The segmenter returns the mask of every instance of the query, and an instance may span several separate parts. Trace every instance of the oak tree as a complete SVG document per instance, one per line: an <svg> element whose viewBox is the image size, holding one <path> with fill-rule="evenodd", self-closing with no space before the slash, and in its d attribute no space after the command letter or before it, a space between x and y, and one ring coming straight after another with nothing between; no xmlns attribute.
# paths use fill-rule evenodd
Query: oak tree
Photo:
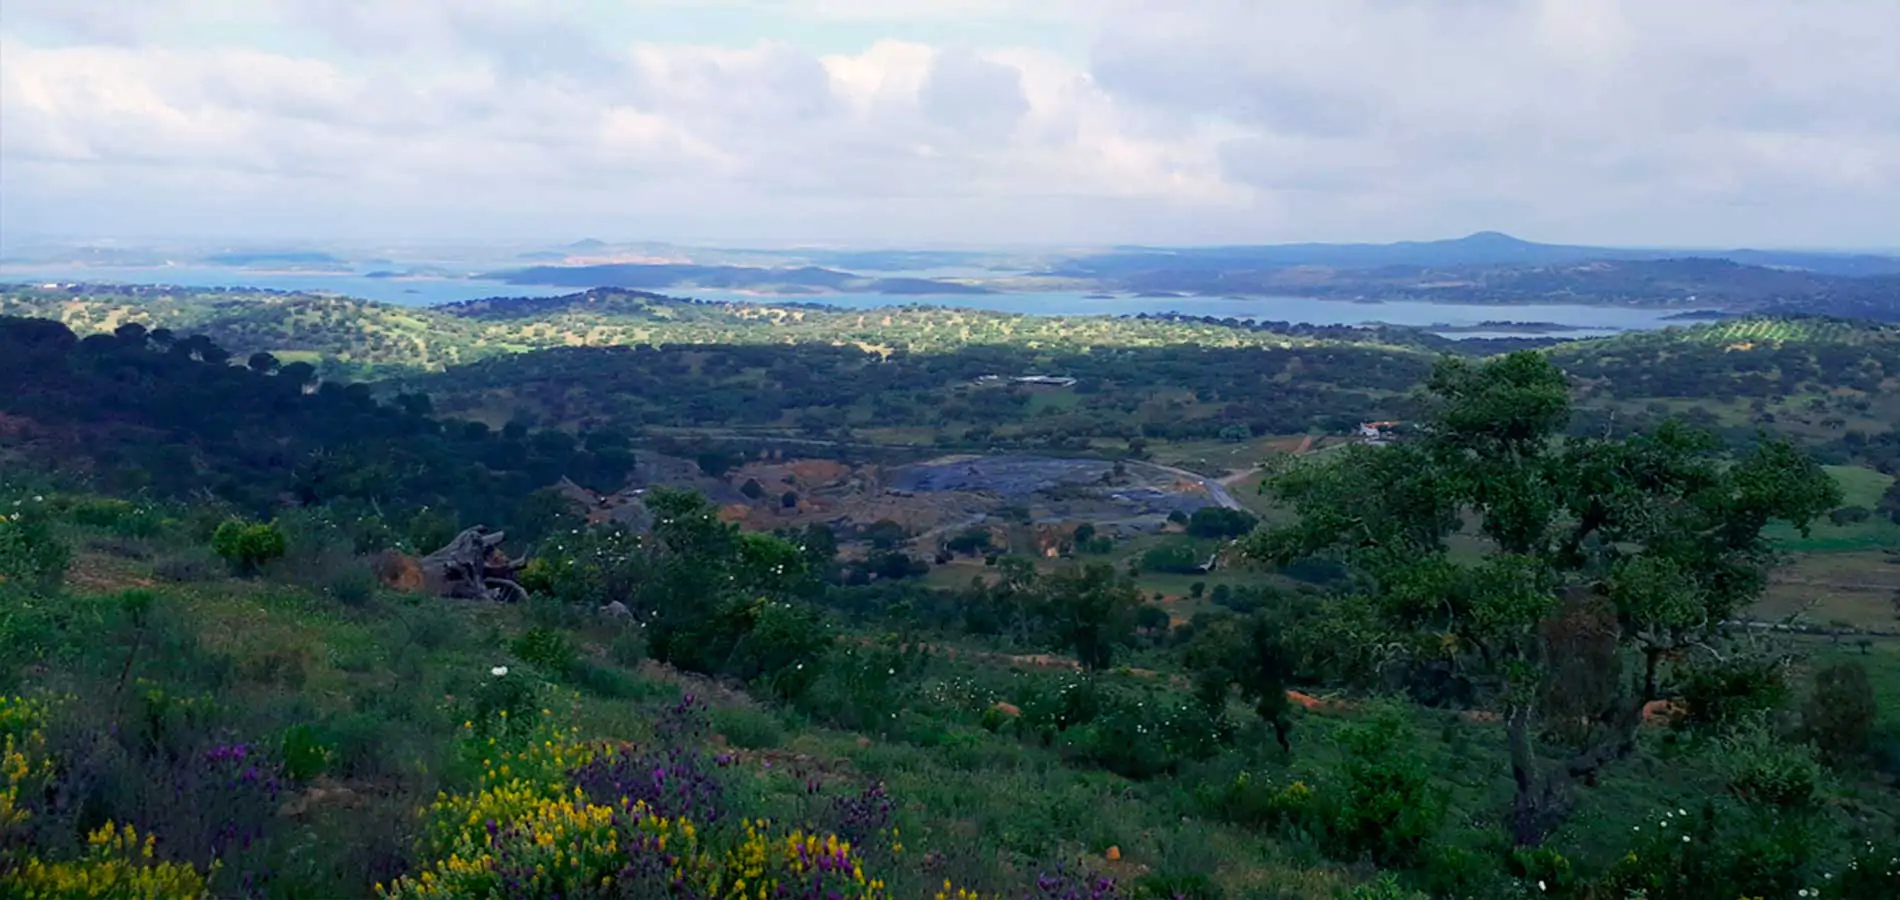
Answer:
<svg viewBox="0 0 1900 900"><path fill-rule="evenodd" d="M1495 708L1503 719L1515 789L1511 834L1518 844L1537 844L1567 813L1575 785L1633 752L1644 705L1662 695L1673 657L1692 648L1717 646L1723 624L1762 592L1774 555L1762 529L1781 519L1801 527L1840 503L1840 489L1822 469L1785 441L1763 441L1744 454L1725 454L1714 438L1673 422L1631 436L1564 437L1572 407L1566 375L1542 355L1523 351L1480 364L1452 359L1437 365L1420 398L1426 414L1408 440L1384 447L1358 446L1280 471L1265 486L1298 520L1256 533L1246 548L1254 559L1280 564L1316 557L1344 563L1353 579L1328 611L1330 631L1367 671L1448 672L1471 702Z"/></svg>

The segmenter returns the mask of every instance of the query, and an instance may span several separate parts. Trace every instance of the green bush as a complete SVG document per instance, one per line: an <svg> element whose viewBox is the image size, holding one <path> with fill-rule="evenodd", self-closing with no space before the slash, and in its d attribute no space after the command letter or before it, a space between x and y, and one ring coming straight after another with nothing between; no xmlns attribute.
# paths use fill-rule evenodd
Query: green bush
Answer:
<svg viewBox="0 0 1900 900"><path fill-rule="evenodd" d="M642 696L642 683L614 668L597 664L588 659L576 658L564 673L565 682L590 695L610 699L626 699Z"/></svg>
<svg viewBox="0 0 1900 900"><path fill-rule="evenodd" d="M1718 753L1718 761L1726 777L1730 794L1760 809L1793 812L1809 811L1821 803L1826 785L1826 775L1813 745L1788 739L1777 732L1764 717L1756 717L1723 738Z"/></svg>
<svg viewBox="0 0 1900 900"><path fill-rule="evenodd" d="M281 755L286 774L296 781L307 782L324 773L329 766L333 752L332 747L320 740L315 730L307 724L296 724L286 730L280 743Z"/></svg>
<svg viewBox="0 0 1900 900"><path fill-rule="evenodd" d="M518 749L537 726L543 685L525 673L515 672L504 666L497 666L490 670L470 693L464 749L477 759L494 754L493 746L505 751ZM487 743L492 739L493 748Z"/></svg>
<svg viewBox="0 0 1900 900"><path fill-rule="evenodd" d="M1862 760L1871 749L1873 730L1878 711L1874 694L1865 669L1857 662L1849 661L1830 666L1816 673L1812 692L1803 711L1803 729L1831 765L1840 766Z"/></svg>
<svg viewBox="0 0 1900 900"><path fill-rule="evenodd" d="M631 602L635 590L642 580L647 560L643 537L635 531L615 526L582 529L576 534L557 534L538 544L534 557L520 574L519 583L532 593L548 597L561 603L586 607L590 610L614 601Z"/></svg>
<svg viewBox="0 0 1900 900"><path fill-rule="evenodd" d="M1190 540L1174 540L1150 549L1140 558L1140 569L1144 571L1184 574L1198 573L1206 559L1206 554L1197 543Z"/></svg>
<svg viewBox="0 0 1900 900"><path fill-rule="evenodd" d="M1683 726L1704 731L1720 731L1734 726L1750 717L1778 707L1787 699L1788 691L1784 668L1779 661L1763 658L1737 657L1729 660L1707 664L1691 671L1682 684L1682 696L1685 712L1680 721Z"/></svg>
<svg viewBox="0 0 1900 900"><path fill-rule="evenodd" d="M1133 779L1151 778L1176 770L1183 762L1206 759L1218 753L1230 734L1227 723L1209 719L1202 706L1184 698L1172 699L1157 695L1110 695L1101 712L1086 724L1066 731L1062 745L1064 755Z"/></svg>
<svg viewBox="0 0 1900 900"><path fill-rule="evenodd" d="M1641 896L1650 900L1700 900L1717 897L1756 897L1841 896L1836 893L1799 893L1827 882L1815 851L1819 837L1810 818L1766 814L1757 810L1710 802L1697 811L1667 810L1634 828L1631 848L1603 878L1597 895L1613 897Z"/></svg>
<svg viewBox="0 0 1900 900"><path fill-rule="evenodd" d="M571 643L564 634L550 628L536 627L528 630L513 641L510 648L515 656L525 662L535 665L556 676L565 676L575 665L577 654Z"/></svg>
<svg viewBox="0 0 1900 900"><path fill-rule="evenodd" d="M76 524L108 530L122 537L146 538L155 536L162 530L164 518L160 510L149 504L136 504L122 499L87 497L74 500L69 505L67 515Z"/></svg>
<svg viewBox="0 0 1900 900"><path fill-rule="evenodd" d="M211 537L212 550L226 560L238 574L254 575L269 561L283 557L286 551L286 537L276 523L247 523L232 518L219 526Z"/></svg>
<svg viewBox="0 0 1900 900"><path fill-rule="evenodd" d="M8 586L36 593L53 592L60 586L72 559L70 548L55 535L49 511L39 495L15 500L11 510L0 509L0 586Z"/></svg>
<svg viewBox="0 0 1900 900"><path fill-rule="evenodd" d="M745 707L721 707L712 711L712 728L733 746L748 749L764 749L775 748L783 744L784 734L778 719L770 713Z"/></svg>
<svg viewBox="0 0 1900 900"><path fill-rule="evenodd" d="M630 626L621 628L614 636L608 646L609 659L617 665L629 668L635 668L647 658L645 637L639 628Z"/></svg>
<svg viewBox="0 0 1900 900"><path fill-rule="evenodd" d="M378 583L373 573L361 564L353 564L334 572L325 587L324 592L330 599L346 607L358 608L367 606L375 599Z"/></svg>
<svg viewBox="0 0 1900 900"><path fill-rule="evenodd" d="M1364 724L1343 729L1338 738L1346 755L1335 781L1328 784L1322 796L1326 810L1326 843L1329 854L1346 861L1368 856L1380 866L1409 867L1419 862L1426 846L1435 834L1446 808L1440 789L1432 784L1431 772L1418 753L1418 737L1398 712L1386 711Z"/></svg>

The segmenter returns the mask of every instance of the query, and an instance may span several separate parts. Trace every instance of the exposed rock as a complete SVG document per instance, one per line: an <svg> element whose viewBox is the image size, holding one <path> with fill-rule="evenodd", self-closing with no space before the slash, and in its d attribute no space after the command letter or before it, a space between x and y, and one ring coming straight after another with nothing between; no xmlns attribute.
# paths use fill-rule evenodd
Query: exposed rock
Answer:
<svg viewBox="0 0 1900 900"><path fill-rule="evenodd" d="M619 601L613 601L599 608L600 615L612 618L631 618L632 614L629 608L623 603Z"/></svg>

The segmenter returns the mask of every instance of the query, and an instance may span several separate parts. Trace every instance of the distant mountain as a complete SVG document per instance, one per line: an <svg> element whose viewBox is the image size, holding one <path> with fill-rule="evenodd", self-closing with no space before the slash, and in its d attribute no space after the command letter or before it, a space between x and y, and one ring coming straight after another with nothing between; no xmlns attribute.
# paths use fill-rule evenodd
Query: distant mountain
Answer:
<svg viewBox="0 0 1900 900"><path fill-rule="evenodd" d="M1374 269L1162 269L1139 271L1102 281L1121 291L1241 296L1298 296L1342 300L1401 300L1506 306L1533 304L1570 304L1661 307L1784 315L1820 314L1900 322L1900 276L1854 278L1802 270L1746 265L1719 258L1692 257L1648 260L1598 260L1542 265L1441 267L1389 265Z"/></svg>
<svg viewBox="0 0 1900 900"><path fill-rule="evenodd" d="M1110 278L1157 270L1188 272L1264 270L1309 266L1351 269L1409 266L1427 268L1547 265L1602 260L1655 260L1690 256L1724 259L1752 266L1801 269L1822 274L1852 276L1900 274L1900 256L1765 250L1687 251L1679 249L1615 248L1534 243L1489 230L1456 239L1375 244L1335 244L1317 243L1179 248L1121 246L1106 254L1072 258L1055 265L1048 274L1070 277Z"/></svg>
<svg viewBox="0 0 1900 900"><path fill-rule="evenodd" d="M815 266L786 268L668 264L616 263L578 266L537 266L491 273L483 277L510 283L584 288L613 287L644 290L700 288L722 290L754 290L787 293L817 293L829 291L855 291L898 294L970 294L989 293L989 289L955 282L913 278L876 278Z"/></svg>
<svg viewBox="0 0 1900 900"><path fill-rule="evenodd" d="M347 261L330 253L315 251L289 250L266 250L262 251L230 251L208 255L202 258L202 262L212 265L243 267L269 267L273 266L308 267L329 267L347 266Z"/></svg>
<svg viewBox="0 0 1900 900"><path fill-rule="evenodd" d="M994 258L993 254L958 251L797 251L795 255L816 265L856 270L881 272L912 271L926 269L957 268L977 266Z"/></svg>

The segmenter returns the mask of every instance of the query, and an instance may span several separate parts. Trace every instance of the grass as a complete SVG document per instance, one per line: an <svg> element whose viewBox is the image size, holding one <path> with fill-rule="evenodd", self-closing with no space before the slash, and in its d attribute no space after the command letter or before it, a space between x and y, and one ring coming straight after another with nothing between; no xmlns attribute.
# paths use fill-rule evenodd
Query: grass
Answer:
<svg viewBox="0 0 1900 900"><path fill-rule="evenodd" d="M1842 553L1900 548L1900 525L1881 515L1875 514L1860 522L1836 524L1824 518L1812 524L1809 534L1804 536L1787 523L1773 523L1764 533L1780 547L1791 552L1812 553ZM1894 477L1864 467L1848 466L1826 466L1827 470L1842 487L1845 507L1856 506L1872 511L1882 495L1894 481Z"/></svg>
<svg viewBox="0 0 1900 900"><path fill-rule="evenodd" d="M1900 565L1884 552L1864 551L1802 554L1775 572L1764 596L1751 611L1758 618L1778 620L1798 613L1807 624L1822 625L1837 623L1865 630L1900 630L1893 599L1900 591Z"/></svg>

